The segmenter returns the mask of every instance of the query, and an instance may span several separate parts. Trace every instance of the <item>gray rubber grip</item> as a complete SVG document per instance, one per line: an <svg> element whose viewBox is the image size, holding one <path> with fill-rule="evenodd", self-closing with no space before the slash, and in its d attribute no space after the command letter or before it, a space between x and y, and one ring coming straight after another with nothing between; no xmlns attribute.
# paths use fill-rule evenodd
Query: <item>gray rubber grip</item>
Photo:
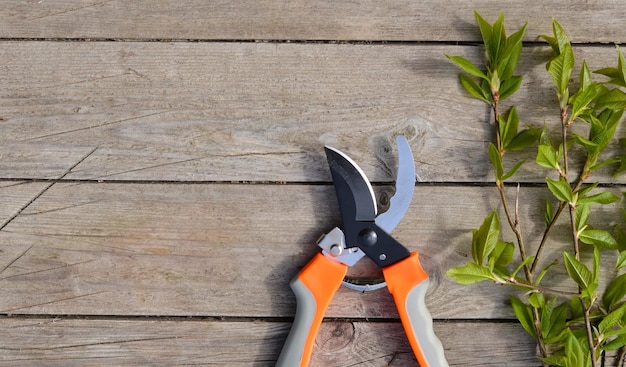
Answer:
<svg viewBox="0 0 626 367"><path fill-rule="evenodd" d="M297 302L296 312L294 322L277 362L276 367L293 367L300 366L303 356L305 345L315 314L317 305L315 297L303 283L297 277L290 282L290 286L295 294Z"/></svg>
<svg viewBox="0 0 626 367"><path fill-rule="evenodd" d="M408 294L406 300L406 308L410 325L409 329L413 330L423 353L429 365L420 367L448 367L448 363L445 357L442 344L434 332L432 316L426 306L425 298L429 285L429 279L426 279L415 286Z"/></svg>

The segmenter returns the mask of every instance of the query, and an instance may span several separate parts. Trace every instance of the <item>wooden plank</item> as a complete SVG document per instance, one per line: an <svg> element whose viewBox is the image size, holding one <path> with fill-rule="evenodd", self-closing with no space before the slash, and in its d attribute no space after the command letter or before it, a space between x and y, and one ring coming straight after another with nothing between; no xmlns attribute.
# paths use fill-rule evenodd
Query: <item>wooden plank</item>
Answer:
<svg viewBox="0 0 626 367"><path fill-rule="evenodd" d="M16 216L19 214L22 209L29 205L29 202L33 200L40 192L46 188L47 184L42 182L37 183L18 181L10 181L8 182L0 182L0 203L3 203L0 206L0 227L3 227Z"/></svg>
<svg viewBox="0 0 626 367"><path fill-rule="evenodd" d="M393 135L407 134L416 158L418 179L427 182L483 182L492 180L486 153L492 130L485 105L466 96L459 86L456 68L442 55L459 54L478 61L482 51L479 47L439 46L219 43L133 43L0 42L0 116L4 132L0 138L0 178L45 178L76 162L85 152L96 151L65 177L73 179L110 180L231 181L284 181L311 182L330 181L323 152L324 143L347 151L375 181L392 181L389 168L394 166ZM519 108L522 124L554 126L559 123L552 83L543 65L547 58L546 47L530 47L522 56L521 73L527 76L519 94L508 103L524 102ZM617 63L614 47L577 47L577 58L587 58L591 69ZM524 166L516 178L521 181L542 181L547 171L531 163ZM623 153L617 142L610 147L608 155ZM608 169L598 177L605 182L612 182ZM623 126L616 136L626 136Z"/></svg>
<svg viewBox="0 0 626 367"><path fill-rule="evenodd" d="M122 366L193 365L274 366L291 323L281 322L242 322L203 320L143 320L89 319L1 318L0 323L3 331L0 335L0 366L40 366L61 363L65 366L92 366L111 365ZM311 366L396 366L417 365L400 323L349 321L323 322L313 353ZM434 324L434 328L445 347L446 355L451 366L539 366L534 357L534 344L519 325L506 323L480 323L446 322Z"/></svg>
<svg viewBox="0 0 626 367"><path fill-rule="evenodd" d="M459 1L423 1L397 0L381 3L377 1L339 2L329 0L294 4L271 1L207 1L195 0L169 1L125 1L59 0L55 1L13 2L6 3L0 13L0 38L62 38L247 40L344 40L439 41L476 41L480 39L472 11L477 10L490 21L494 21L500 12L505 12L509 29L516 29L528 21L527 39L535 41L538 35L551 32L551 17L558 19L576 42L626 42L626 33L622 25L624 20L621 2L582 1L553 1L548 4L540 0L522 2L511 0L498 2L497 7L489 0Z"/></svg>
<svg viewBox="0 0 626 367"><path fill-rule="evenodd" d="M0 276L0 314L133 315L276 317L293 316L296 303L287 282L319 251L314 240L339 223L333 186L301 185L138 184L59 183L51 188L0 233L0 244L14 248L20 255L18 261L3 254L2 263L12 263ZM471 228L476 228L497 203L497 191L490 187L441 187L428 185L417 187L412 205L403 221L394 232L394 236L409 248L420 252L423 265L433 278L427 302L435 319L512 318L506 289L486 283L469 287L457 285L443 274L450 267L462 265L470 257ZM341 288L329 309L328 317L396 318L397 314L390 295L385 290L363 294ZM537 245L546 191L538 188L522 188L520 212L523 228L536 239L526 239L531 249ZM564 217L563 226L557 226L551 247L544 252L546 264L562 257L561 252L568 238ZM619 207L616 203L599 211L592 222L599 228L611 228L618 220ZM544 281L544 285L571 290L562 272L554 271ZM377 276L381 272L370 263L365 263L351 275ZM604 268L612 269L615 260L605 256Z"/></svg>

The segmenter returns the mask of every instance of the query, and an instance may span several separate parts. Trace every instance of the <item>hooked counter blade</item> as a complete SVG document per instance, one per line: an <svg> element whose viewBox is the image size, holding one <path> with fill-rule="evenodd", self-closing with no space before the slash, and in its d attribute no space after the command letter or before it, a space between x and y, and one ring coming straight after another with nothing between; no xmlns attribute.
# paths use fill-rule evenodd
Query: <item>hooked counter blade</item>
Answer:
<svg viewBox="0 0 626 367"><path fill-rule="evenodd" d="M377 216L375 222L380 228L389 233L396 227L403 217L411 203L415 185L415 166L412 152L405 136L399 135L396 140L398 151L398 162L395 194L390 200L389 210Z"/></svg>

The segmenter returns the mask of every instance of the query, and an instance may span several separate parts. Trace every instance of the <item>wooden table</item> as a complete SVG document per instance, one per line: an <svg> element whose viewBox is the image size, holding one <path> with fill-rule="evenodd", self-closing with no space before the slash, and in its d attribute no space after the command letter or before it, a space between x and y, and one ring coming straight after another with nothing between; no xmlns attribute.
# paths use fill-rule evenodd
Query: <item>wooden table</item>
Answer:
<svg viewBox="0 0 626 367"><path fill-rule="evenodd" d="M476 9L491 22L504 11L509 32L529 21L519 70L526 78L515 98L524 124L557 126L558 118L551 81L544 68L550 49L536 37L551 32L551 17L555 17L569 33L578 59L586 58L592 69L616 65L617 53L612 43L626 41L623 4L619 1L324 1L95 1L32 0L5 2L0 10L0 366L181 366L186 365L273 366L294 318L295 299L287 283L317 251L316 238L339 223L336 200L323 150L325 144L341 149L359 163L373 182L382 204L393 191L395 135L406 134L415 156L418 181L412 205L393 235L412 250L419 250L434 281L427 301L451 366L537 366L534 343L516 322L508 304L508 290L489 284L460 287L442 273L467 261L471 232L499 202L485 148L494 135L486 105L467 97L458 84L456 67L443 56L451 53L479 61L483 52L472 12ZM388 291L362 294L341 288L327 313L313 353L312 366L404 366L416 365ZM546 190L540 184L546 174L530 160L515 178L521 182L522 214L528 233L539 233ZM560 257L559 239L567 240L566 229L556 234L557 245L546 258ZM595 220L612 224L620 220L606 210ZM598 178L612 183L608 170ZM366 264L361 272L376 272Z"/></svg>

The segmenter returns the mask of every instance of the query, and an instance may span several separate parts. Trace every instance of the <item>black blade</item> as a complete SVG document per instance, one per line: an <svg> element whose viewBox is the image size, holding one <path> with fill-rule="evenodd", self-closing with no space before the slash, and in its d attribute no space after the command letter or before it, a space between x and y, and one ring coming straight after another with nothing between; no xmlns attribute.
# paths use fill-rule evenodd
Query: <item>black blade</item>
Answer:
<svg viewBox="0 0 626 367"><path fill-rule="evenodd" d="M327 158L330 168L340 206L341 215L343 223L355 221L374 221L376 217L377 213L375 198L369 181L365 176L362 170L351 159L341 152L331 147L325 147Z"/></svg>
<svg viewBox="0 0 626 367"><path fill-rule="evenodd" d="M326 153L338 200L346 243L347 247L358 247L378 265L382 267L390 265L408 256L409 251L374 223L377 214L375 198L370 184L364 173L351 159L341 152L333 148L326 147Z"/></svg>

